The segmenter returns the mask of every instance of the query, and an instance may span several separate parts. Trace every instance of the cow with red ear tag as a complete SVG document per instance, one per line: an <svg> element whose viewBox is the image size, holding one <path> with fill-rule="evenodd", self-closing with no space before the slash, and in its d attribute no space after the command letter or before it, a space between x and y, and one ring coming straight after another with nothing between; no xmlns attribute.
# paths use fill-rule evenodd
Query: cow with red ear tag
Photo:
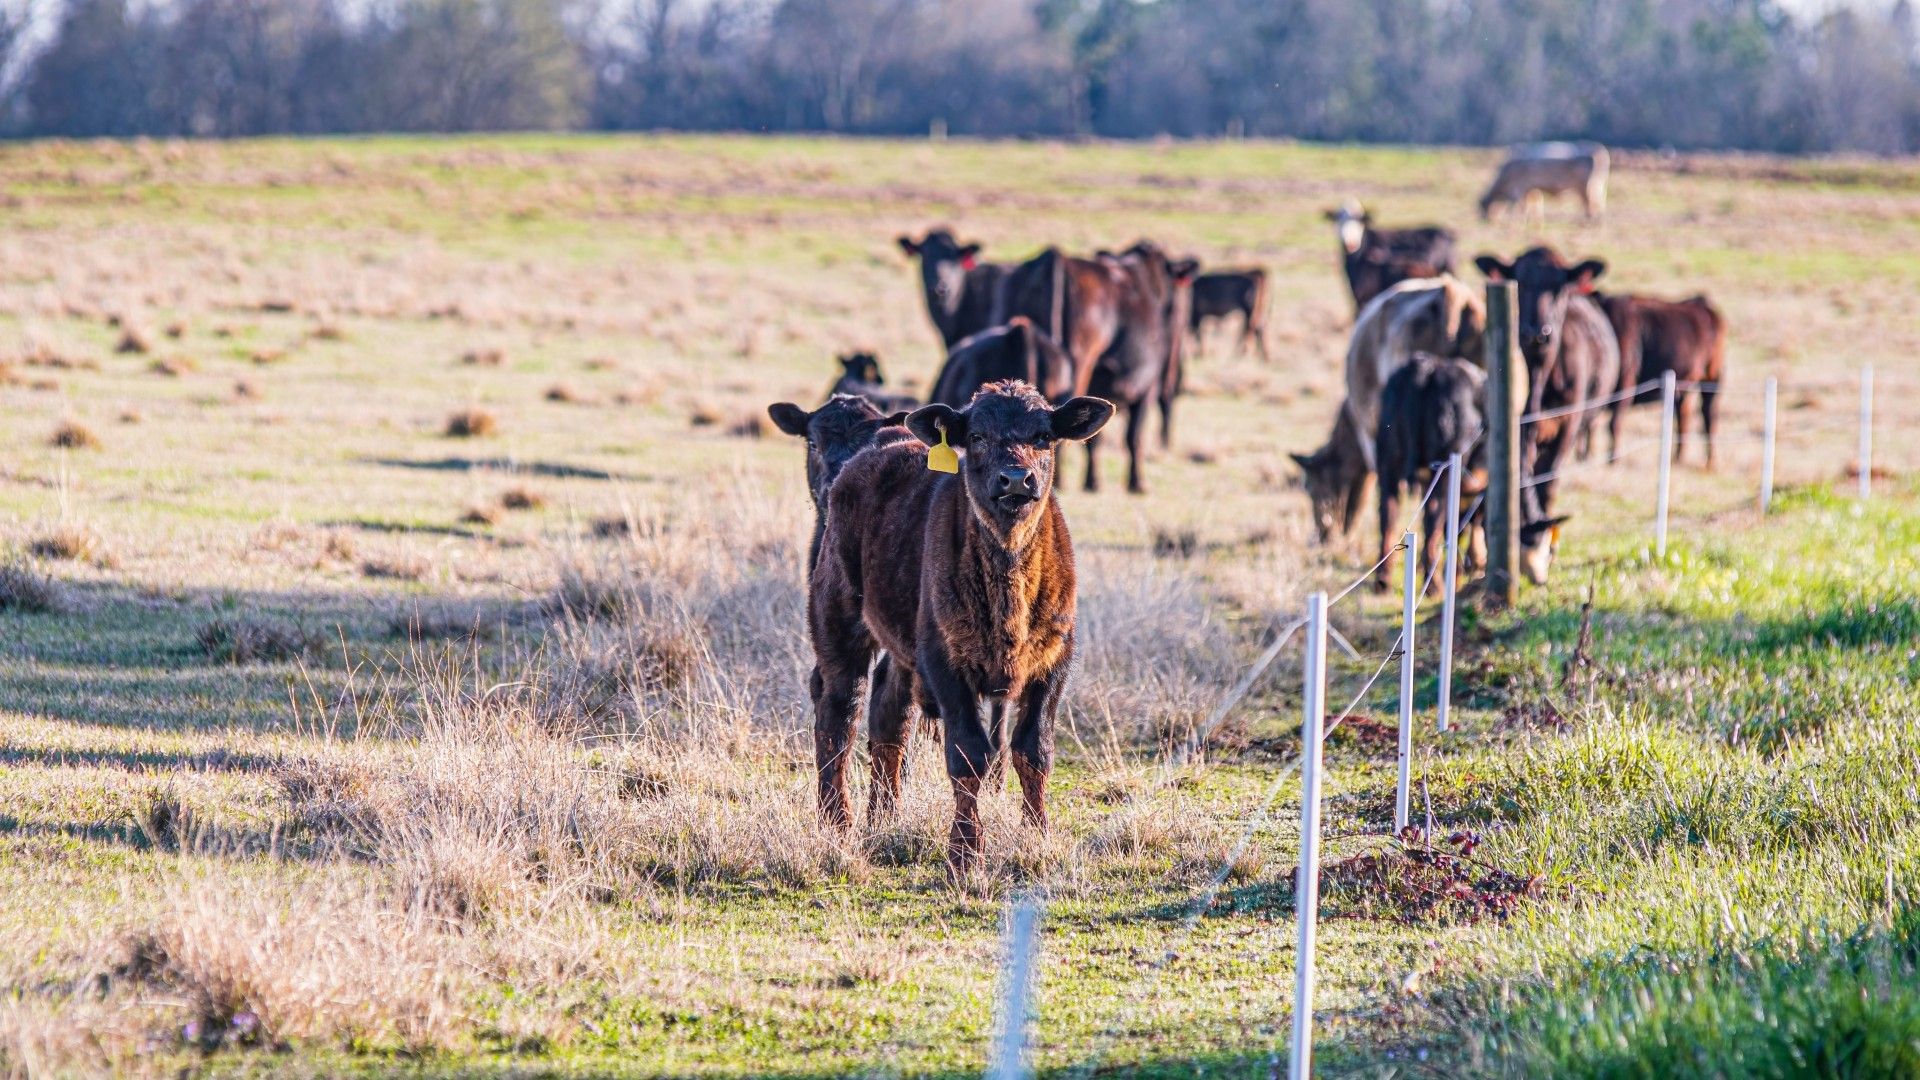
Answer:
<svg viewBox="0 0 1920 1080"><path fill-rule="evenodd" d="M896 241L904 254L919 261L924 295L930 317L948 350L964 339L993 325L992 310L997 290L1009 267L979 261L980 243L962 243L946 228L935 228L918 240L902 235Z"/></svg>
<svg viewBox="0 0 1920 1080"><path fill-rule="evenodd" d="M984 386L963 410L935 403L910 414L907 425L918 441L869 450L851 460L830 491L826 530L809 586L809 624L819 676L814 689L816 763L822 816L835 825L848 823L846 765L853 733L855 696L876 648L915 667L915 693L923 711L942 720L946 765L956 801L948 861L958 874L978 863L981 833L978 800L995 759L1008 754L1021 785L1026 821L1044 827L1055 718L1073 655L1077 590L1071 537L1054 492L1056 445L1090 438L1113 416L1114 407L1100 398L1074 397L1056 407L1025 383L1005 381ZM908 731L870 731L875 787L897 793Z"/></svg>

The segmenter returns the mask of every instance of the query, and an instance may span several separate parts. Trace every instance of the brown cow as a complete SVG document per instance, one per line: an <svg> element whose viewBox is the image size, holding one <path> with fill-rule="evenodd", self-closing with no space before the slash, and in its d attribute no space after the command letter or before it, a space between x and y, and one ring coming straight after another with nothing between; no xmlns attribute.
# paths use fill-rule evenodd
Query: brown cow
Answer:
<svg viewBox="0 0 1920 1080"><path fill-rule="evenodd" d="M1544 195L1574 193L1581 199L1586 218L1591 220L1604 213L1610 164L1609 152L1603 145L1592 142L1549 142L1513 146L1478 205L1481 219L1488 220L1494 207L1522 203L1527 217L1537 215L1544 224Z"/></svg>
<svg viewBox="0 0 1920 1080"><path fill-rule="evenodd" d="M996 290L1008 267L1003 264L978 262L979 243L960 243L948 229L935 228L918 241L903 235L896 241L905 254L920 261L923 290L928 313L948 350L963 339L997 323L991 318Z"/></svg>
<svg viewBox="0 0 1920 1080"><path fill-rule="evenodd" d="M1021 380L1033 386L1051 401L1062 401L1074 394L1074 375L1071 361L1059 345L1024 316L1015 316L1008 324L983 331L964 340L950 352L928 401L963 408L983 385L1004 380Z"/></svg>
<svg viewBox="0 0 1920 1080"><path fill-rule="evenodd" d="M1375 229L1370 214L1357 202L1349 200L1338 209L1325 212L1325 218L1335 224L1343 255L1343 266L1358 315L1372 299L1402 281L1453 273L1456 236L1451 230L1437 226L1390 229Z"/></svg>
<svg viewBox="0 0 1920 1080"><path fill-rule="evenodd" d="M1112 417L1111 403L1079 396L1055 408L1028 385L1005 381L984 386L963 411L932 403L909 416L908 425L918 440L856 455L831 489L826 535L809 584L809 623L819 677L814 686L816 764L821 813L834 826L849 823L846 766L855 723L855 695L876 647L914 667L920 708L943 721L946 765L956 802L948 864L958 874L976 864L981 850L978 798L991 761L1010 748L1029 823L1046 826L1045 788L1052 761L1054 719L1073 657L1076 591L1073 551L1065 518L1052 494L1057 442L1090 438ZM909 729L870 726L870 752L877 806L890 806L897 796ZM926 445L944 438L964 453L957 476L930 471Z"/></svg>
<svg viewBox="0 0 1920 1080"><path fill-rule="evenodd" d="M1595 414L1585 406L1620 387L1620 349L1613 328L1590 295L1594 283L1607 269L1604 260L1590 259L1571 266L1549 247L1533 247L1509 264L1491 255L1480 255L1475 262L1490 281L1517 282L1517 320L1521 349L1529 371L1528 412L1576 410L1526 424L1522 437L1522 475L1528 478L1522 502L1527 523L1545 524L1552 513L1557 471L1584 438ZM1544 583L1553 550L1560 532L1556 523L1550 530L1534 529L1535 544L1523 533L1523 568L1534 583Z"/></svg>
<svg viewBox="0 0 1920 1080"><path fill-rule="evenodd" d="M1620 390L1659 378L1671 370L1679 381L1711 384L1697 390L1705 443L1707 467L1713 468L1713 436L1718 385L1724 376L1726 336L1723 316L1703 294L1678 302L1631 295L1596 296L1618 338L1621 355ZM1615 403L1611 418L1609 456L1616 454L1624 411L1631 405L1659 401L1661 396L1657 388ZM1687 432L1689 392L1682 390L1676 393L1674 460L1680 460Z"/></svg>
<svg viewBox="0 0 1920 1080"><path fill-rule="evenodd" d="M1208 272L1195 277L1192 283L1188 328L1194 340L1196 357L1200 356L1204 335L1204 324L1209 320L1223 320L1236 313L1242 317L1242 324L1235 348L1235 355L1243 353L1249 341L1254 344L1263 362L1271 362L1265 333L1268 303L1267 276L1262 267Z"/></svg>

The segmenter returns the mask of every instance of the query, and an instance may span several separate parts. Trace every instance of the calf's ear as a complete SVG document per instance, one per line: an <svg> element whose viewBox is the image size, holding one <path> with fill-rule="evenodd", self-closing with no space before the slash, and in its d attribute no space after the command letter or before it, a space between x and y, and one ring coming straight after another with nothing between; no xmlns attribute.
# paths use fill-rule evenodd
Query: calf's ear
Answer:
<svg viewBox="0 0 1920 1080"><path fill-rule="evenodd" d="M920 253L920 244L907 236L901 234L896 241L904 253L909 257L917 257Z"/></svg>
<svg viewBox="0 0 1920 1080"><path fill-rule="evenodd" d="M1579 293L1592 293L1594 281L1605 273L1607 263L1598 259L1589 259L1575 266L1569 274Z"/></svg>
<svg viewBox="0 0 1920 1080"><path fill-rule="evenodd" d="M1082 441L1092 437L1112 418L1116 407L1104 399L1084 396L1071 399L1052 411L1051 422L1052 431L1056 438L1074 441Z"/></svg>
<svg viewBox="0 0 1920 1080"><path fill-rule="evenodd" d="M790 435L805 437L811 415L795 404L783 402L768 406L768 415L780 430Z"/></svg>
<svg viewBox="0 0 1920 1080"><path fill-rule="evenodd" d="M894 413L884 418L881 426L900 426L904 425L908 422L911 412L902 410Z"/></svg>
<svg viewBox="0 0 1920 1080"><path fill-rule="evenodd" d="M1489 281L1497 282L1507 280L1512 277L1512 267L1508 264L1504 263L1495 256L1484 254L1476 257L1475 265Z"/></svg>
<svg viewBox="0 0 1920 1080"><path fill-rule="evenodd" d="M1190 283L1200 270L1200 263L1194 259L1182 259L1171 264L1171 268L1174 278L1181 283Z"/></svg>
<svg viewBox="0 0 1920 1080"><path fill-rule="evenodd" d="M922 442L930 446L940 444L943 430L949 444L957 446L965 441L967 425L965 414L943 404L936 403L924 406L906 416L906 423L911 433Z"/></svg>

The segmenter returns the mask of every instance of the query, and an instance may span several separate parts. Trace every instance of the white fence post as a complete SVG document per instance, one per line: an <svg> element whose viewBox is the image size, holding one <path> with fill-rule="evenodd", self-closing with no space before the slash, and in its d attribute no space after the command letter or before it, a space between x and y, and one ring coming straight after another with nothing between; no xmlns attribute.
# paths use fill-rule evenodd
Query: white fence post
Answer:
<svg viewBox="0 0 1920 1080"><path fill-rule="evenodd" d="M1774 475L1777 404L1777 378L1770 377L1765 380L1764 389L1762 473L1760 495L1760 511L1763 516L1769 511L1773 491Z"/></svg>
<svg viewBox="0 0 1920 1080"><path fill-rule="evenodd" d="M1658 481L1656 535L1655 555L1664 559L1667 549L1669 499L1673 452L1675 417L1675 372L1669 370L1663 373L1661 381L1662 403L1660 455Z"/></svg>
<svg viewBox="0 0 1920 1080"><path fill-rule="evenodd" d="M1457 453L1450 456L1447 467L1446 521L1444 582L1437 698L1436 729L1443 734L1449 730L1457 575L1459 561L1461 477L1463 466L1463 456Z"/></svg>
<svg viewBox="0 0 1920 1080"><path fill-rule="evenodd" d="M1418 598L1418 573L1415 555L1416 535L1412 530L1403 534L1402 544L1405 548L1402 648L1400 682L1398 759L1395 800L1394 832L1397 836L1407 827L1409 820L1410 778L1415 681L1415 621Z"/></svg>
<svg viewBox="0 0 1920 1080"><path fill-rule="evenodd" d="M1025 1052L1035 931L1038 915L1038 904L1028 895L1009 910L1000 1008L991 1063L988 1074L993 1080L1023 1080L1031 1074L1025 1061Z"/></svg>
<svg viewBox="0 0 1920 1080"><path fill-rule="evenodd" d="M1859 497L1863 502L1870 497L1872 481L1872 422L1873 400L1873 367L1869 364L1863 366L1861 371L1859 451Z"/></svg>
<svg viewBox="0 0 1920 1080"><path fill-rule="evenodd" d="M1296 885L1296 915L1299 927L1293 1024L1288 1076L1292 1080L1309 1080L1312 1072L1312 1017L1315 971L1314 955L1319 893L1318 887L1322 740L1325 711L1327 626L1327 595L1318 591L1308 598L1308 637L1303 692L1302 809L1298 879Z"/></svg>

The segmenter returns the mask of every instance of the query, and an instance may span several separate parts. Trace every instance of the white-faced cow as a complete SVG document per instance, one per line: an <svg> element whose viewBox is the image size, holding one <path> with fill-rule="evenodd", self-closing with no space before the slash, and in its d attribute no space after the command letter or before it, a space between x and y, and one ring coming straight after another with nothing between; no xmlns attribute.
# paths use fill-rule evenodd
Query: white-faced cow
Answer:
<svg viewBox="0 0 1920 1080"><path fill-rule="evenodd" d="M1439 226L1392 229L1374 228L1370 213L1356 201L1348 200L1339 208L1323 215L1334 224L1342 252L1343 266L1357 313L1374 298L1401 281L1450 274L1454 268L1455 233Z"/></svg>
<svg viewBox="0 0 1920 1080"><path fill-rule="evenodd" d="M927 311L947 350L965 338L995 324L991 317L996 290L1008 267L979 261L980 243L960 243L948 229L935 228L918 241L903 235L896 239L903 253L919 260Z"/></svg>

